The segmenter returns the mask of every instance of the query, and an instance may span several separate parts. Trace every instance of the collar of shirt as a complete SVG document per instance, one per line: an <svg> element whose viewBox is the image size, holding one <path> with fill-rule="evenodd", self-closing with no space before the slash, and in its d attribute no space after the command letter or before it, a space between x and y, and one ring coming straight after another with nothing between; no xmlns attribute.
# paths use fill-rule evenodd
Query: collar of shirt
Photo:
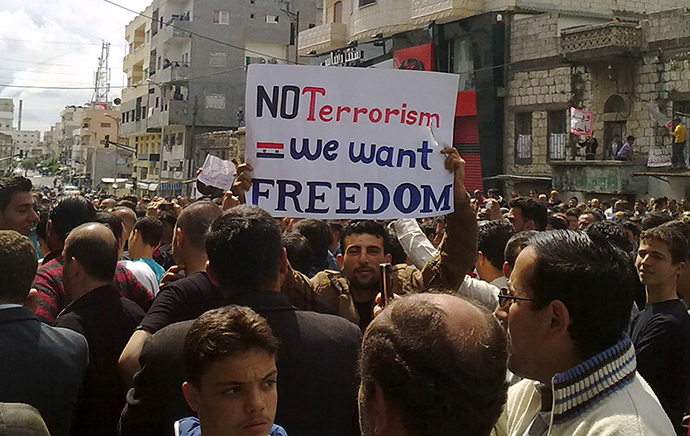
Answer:
<svg viewBox="0 0 690 436"><path fill-rule="evenodd" d="M4 309L15 308L23 307L23 306L19 304L8 303L6 304L0 304L0 310Z"/></svg>

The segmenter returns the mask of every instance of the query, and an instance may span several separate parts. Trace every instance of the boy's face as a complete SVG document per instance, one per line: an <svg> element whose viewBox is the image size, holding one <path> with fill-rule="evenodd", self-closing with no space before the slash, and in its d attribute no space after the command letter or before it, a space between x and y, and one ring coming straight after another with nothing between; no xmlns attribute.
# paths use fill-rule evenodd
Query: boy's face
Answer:
<svg viewBox="0 0 690 436"><path fill-rule="evenodd" d="M184 395L191 408L198 413L203 436L268 436L274 420L277 407L277 370L274 356L261 349L256 348L241 354L227 357L211 364L202 376L199 387L186 381L183 386Z"/></svg>
<svg viewBox="0 0 690 436"><path fill-rule="evenodd" d="M676 282L678 277L684 266L684 262L673 263L672 256L667 243L654 239L641 239L636 260L636 265L640 280L645 286L653 286L671 282Z"/></svg>

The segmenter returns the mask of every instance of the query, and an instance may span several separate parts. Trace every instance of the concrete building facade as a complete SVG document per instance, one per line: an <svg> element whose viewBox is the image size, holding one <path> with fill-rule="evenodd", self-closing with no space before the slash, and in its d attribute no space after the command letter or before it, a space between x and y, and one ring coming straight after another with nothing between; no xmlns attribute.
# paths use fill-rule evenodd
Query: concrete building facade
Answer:
<svg viewBox="0 0 690 436"><path fill-rule="evenodd" d="M136 31L137 41L143 41L144 45L140 50L149 56L140 63L141 69L128 70L128 87L123 93L122 110L123 114L122 133L129 138L138 136L148 151L154 139L142 135L159 134L159 150L148 154L150 164L137 166L140 178L145 169L149 182L158 178L171 190L162 194L176 194L183 187L173 183L194 177L196 168L206 158L194 141L196 135L212 131L235 129L243 122L238 115L244 105L246 78L245 66L250 63L289 63L295 61L295 14L299 11L299 29L305 29L316 24L316 11L315 0L297 0L282 2L267 0L254 0L250 2L207 2L199 0L156 0L147 9L152 19L142 28L141 23L130 23Z"/></svg>

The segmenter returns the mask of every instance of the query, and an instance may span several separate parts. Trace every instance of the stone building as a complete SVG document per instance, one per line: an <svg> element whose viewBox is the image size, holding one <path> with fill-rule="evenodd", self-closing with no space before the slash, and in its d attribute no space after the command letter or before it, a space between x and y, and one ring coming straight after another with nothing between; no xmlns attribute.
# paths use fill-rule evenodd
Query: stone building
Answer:
<svg viewBox="0 0 690 436"><path fill-rule="evenodd" d="M649 14L623 13L613 20L604 16L585 17L559 12L546 13L533 16L516 17L511 28L511 52L506 109L505 173L508 187L523 193L532 188L547 190L550 186L583 197L591 195L603 196L668 195L676 197L686 196L683 179L690 174L670 173L667 167L656 169L653 178L647 165L650 150L671 146L671 139L657 118L690 113L690 12L686 9L675 9ZM593 133L599 144L595 160L585 160L582 148L577 146L578 137L570 134L570 107L594 112ZM612 161L609 148L614 134L635 137L635 157L632 163Z"/></svg>

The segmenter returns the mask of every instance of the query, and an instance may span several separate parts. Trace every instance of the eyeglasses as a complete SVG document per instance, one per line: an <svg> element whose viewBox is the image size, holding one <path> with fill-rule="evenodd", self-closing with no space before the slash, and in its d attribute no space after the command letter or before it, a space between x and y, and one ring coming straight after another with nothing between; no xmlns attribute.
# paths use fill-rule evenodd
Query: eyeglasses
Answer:
<svg viewBox="0 0 690 436"><path fill-rule="evenodd" d="M499 293L498 297L498 301L499 307L503 308L507 306L515 300L526 301L536 301L536 299L530 298L521 297L510 295L503 293L508 289L501 289L501 293Z"/></svg>

